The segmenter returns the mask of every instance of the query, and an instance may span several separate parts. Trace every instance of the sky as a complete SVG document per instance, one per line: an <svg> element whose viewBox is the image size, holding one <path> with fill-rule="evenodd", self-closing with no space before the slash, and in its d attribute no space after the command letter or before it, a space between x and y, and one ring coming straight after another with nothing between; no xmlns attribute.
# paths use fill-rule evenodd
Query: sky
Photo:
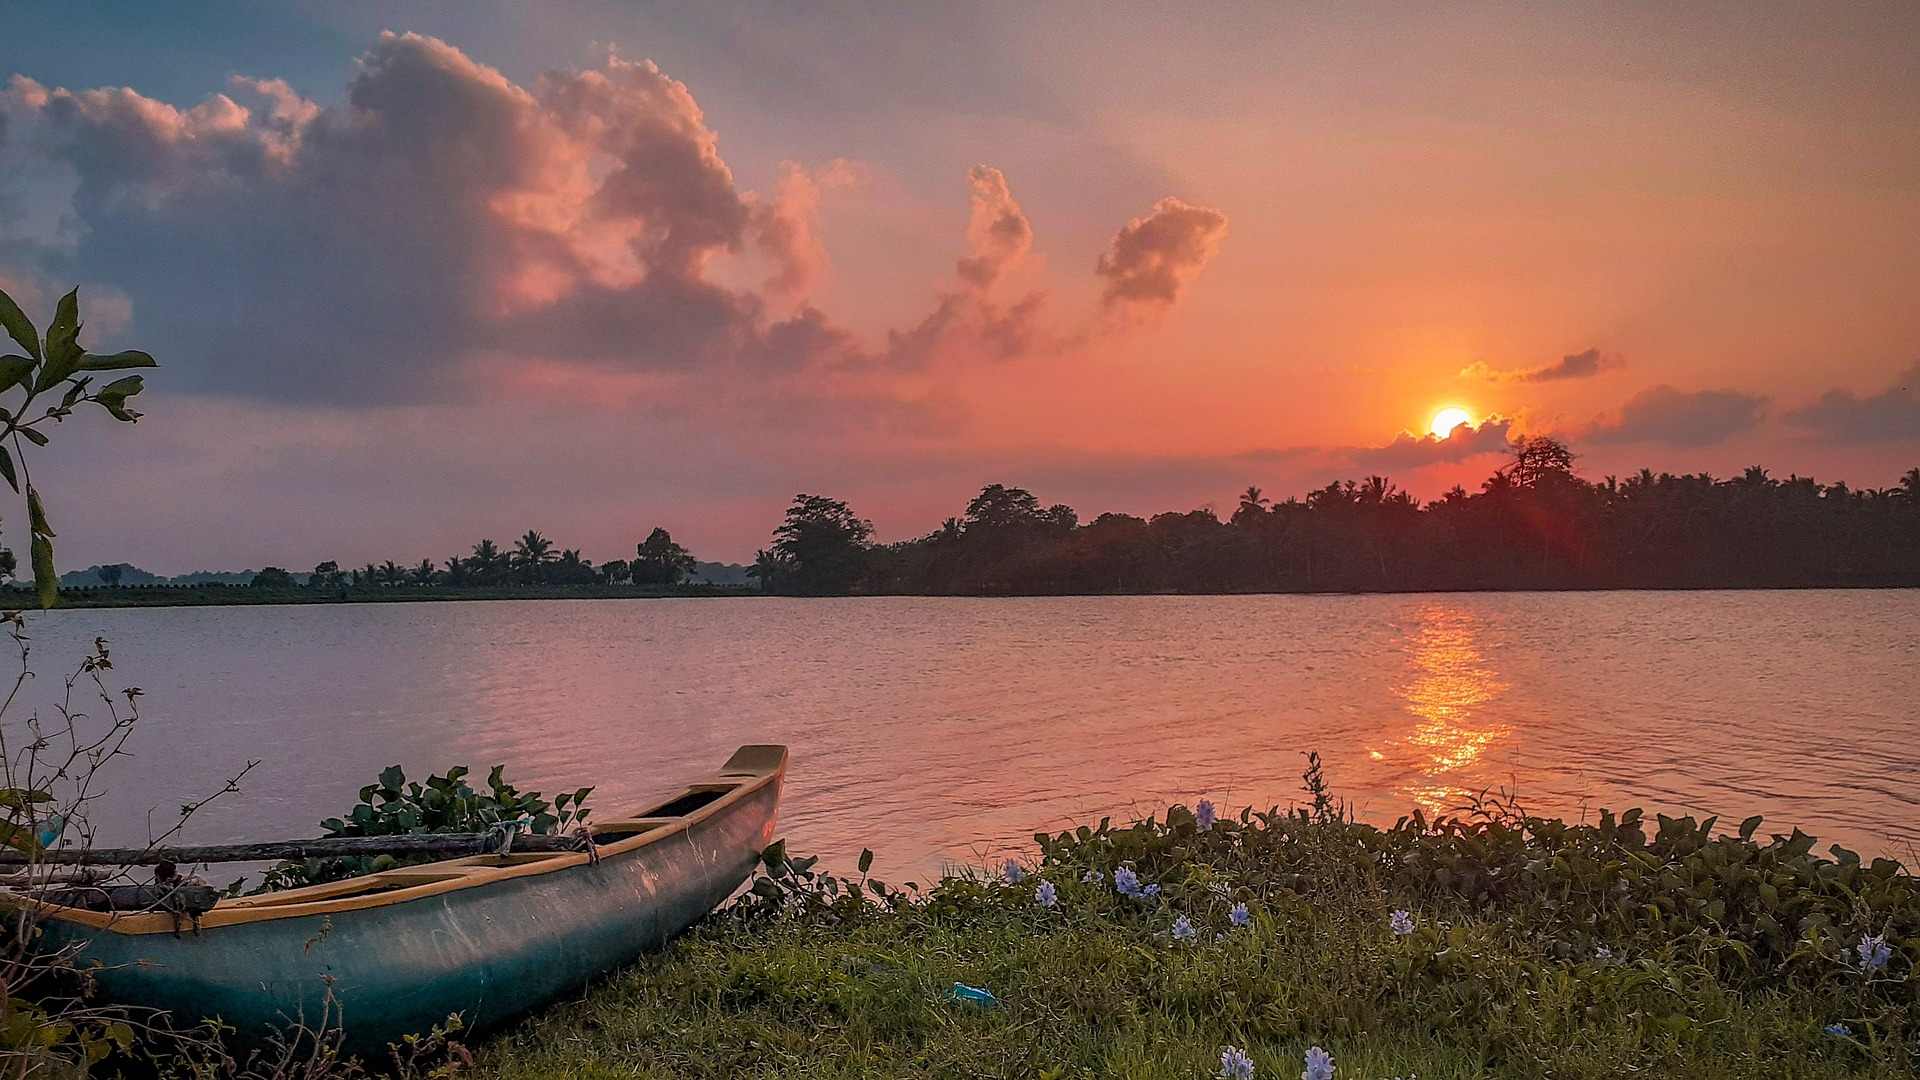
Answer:
<svg viewBox="0 0 1920 1080"><path fill-rule="evenodd" d="M1639 469L1733 473L1748 465L1882 488L1920 458L1920 8L1910 4L1537 6L1165 5L46 4L10 4L0 61L0 285L43 325L60 293L78 284L88 349L144 348L157 358L136 426L76 415L33 463L60 534L61 569L125 560L160 572L448 556L534 527L597 560L624 556L656 524L707 559L748 560L799 491L845 498L889 540L929 532L986 483L1021 484L1082 514L1231 507L1249 483L1280 496L1376 473L1425 498L1485 478L1519 434L1563 437L1590 478ZM1436 438L1432 417L1463 408L1472 422ZM0 537L17 548L18 509L0 512Z"/></svg>

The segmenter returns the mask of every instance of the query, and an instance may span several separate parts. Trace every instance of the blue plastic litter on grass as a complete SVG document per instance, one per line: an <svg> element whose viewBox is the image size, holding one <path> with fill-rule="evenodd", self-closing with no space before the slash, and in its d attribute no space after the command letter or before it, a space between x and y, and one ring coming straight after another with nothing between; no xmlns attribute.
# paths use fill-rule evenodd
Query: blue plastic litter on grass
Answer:
<svg viewBox="0 0 1920 1080"><path fill-rule="evenodd" d="M948 994L949 999L957 1002L984 1007L994 1007L999 1005L999 1001L990 991L956 982Z"/></svg>

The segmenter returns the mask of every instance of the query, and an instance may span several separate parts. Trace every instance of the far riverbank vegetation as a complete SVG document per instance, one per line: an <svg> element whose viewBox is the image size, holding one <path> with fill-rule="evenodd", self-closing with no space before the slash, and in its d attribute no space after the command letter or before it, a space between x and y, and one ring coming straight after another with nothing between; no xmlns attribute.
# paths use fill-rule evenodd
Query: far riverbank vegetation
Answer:
<svg viewBox="0 0 1920 1080"><path fill-rule="evenodd" d="M1139 516L1107 512L1084 524L1070 505L1046 504L1028 489L992 483L931 534L898 542L876 542L873 527L846 500L799 494L751 566L699 561L664 528L654 528L629 557L597 563L531 529L505 547L488 538L443 560L387 561L349 568L328 560L301 574L284 568L163 580L121 563L62 576L61 597L75 606L271 603L449 599L638 597L673 595L1029 595L1297 593L1614 589L1920 587L1920 468L1909 469L1890 489L1860 489L1751 467L1735 478L1643 471L1591 481L1577 475L1567 446L1538 436L1515 444L1513 457L1471 493L1460 485L1424 505L1384 475L1337 482L1278 501L1250 486L1225 518L1212 507ZM0 552L0 572L10 568L12 555Z"/></svg>

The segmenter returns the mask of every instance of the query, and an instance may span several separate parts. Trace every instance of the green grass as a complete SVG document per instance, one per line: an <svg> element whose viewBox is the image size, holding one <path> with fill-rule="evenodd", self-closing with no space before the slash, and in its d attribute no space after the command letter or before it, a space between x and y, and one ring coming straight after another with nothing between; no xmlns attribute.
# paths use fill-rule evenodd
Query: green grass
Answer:
<svg viewBox="0 0 1920 1080"><path fill-rule="evenodd" d="M1815 1077L1912 1075L1920 894L1904 871L1811 856L1797 835L1763 842L1710 834L1712 822L1666 821L1650 841L1632 818L1590 827L1515 817L1405 824L1393 830L1281 814L1201 830L1178 807L1162 822L1048 838L1038 871L1059 890L1055 911L1034 902L1035 876L1017 884L960 875L913 899L870 883L856 892L777 855L762 891L651 959L482 1047L476 1075L511 1080L569 1077L1213 1077L1223 1045L1249 1048L1261 1078L1298 1077L1309 1045L1332 1051L1341 1077ZM1850 952L1863 928L1885 933L1896 953L1885 971L1863 974ZM1165 889L1147 903L1115 895L1110 870L1123 864ZM954 982L990 988L1002 1004L986 1009L947 1000ZM1414 912L1416 932L1396 937L1387 916L1398 907ZM1236 930L1227 920L1232 902L1247 902L1254 925ZM1181 913L1202 931L1190 944L1168 934ZM1849 1023L1851 1039L1824 1033L1832 1022Z"/></svg>

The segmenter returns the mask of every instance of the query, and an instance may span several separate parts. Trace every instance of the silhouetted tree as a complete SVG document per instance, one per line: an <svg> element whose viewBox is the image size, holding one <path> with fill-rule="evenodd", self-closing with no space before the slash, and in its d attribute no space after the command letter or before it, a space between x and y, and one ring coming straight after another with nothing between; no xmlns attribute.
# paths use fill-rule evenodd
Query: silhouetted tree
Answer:
<svg viewBox="0 0 1920 1080"><path fill-rule="evenodd" d="M289 589L294 587L295 583L290 573L286 569L269 566L257 572L250 582L250 588Z"/></svg>
<svg viewBox="0 0 1920 1080"><path fill-rule="evenodd" d="M96 575L102 583L108 587L118 587L123 577L125 564L110 564L96 567Z"/></svg>
<svg viewBox="0 0 1920 1080"><path fill-rule="evenodd" d="M511 564L524 584L537 584L546 581L548 565L558 557L553 550L553 542L537 531L531 529L517 540L511 558Z"/></svg>
<svg viewBox="0 0 1920 1080"><path fill-rule="evenodd" d="M781 525L774 530L772 548L756 558L755 569L764 586L774 591L808 594L842 593L853 589L867 570L867 559L872 537L872 524L858 517L844 501L804 493L796 496Z"/></svg>
<svg viewBox="0 0 1920 1080"><path fill-rule="evenodd" d="M696 560L686 549L674 541L667 530L657 527L636 548L636 554L629 567L633 583L643 585L671 585L679 582L694 568Z"/></svg>

